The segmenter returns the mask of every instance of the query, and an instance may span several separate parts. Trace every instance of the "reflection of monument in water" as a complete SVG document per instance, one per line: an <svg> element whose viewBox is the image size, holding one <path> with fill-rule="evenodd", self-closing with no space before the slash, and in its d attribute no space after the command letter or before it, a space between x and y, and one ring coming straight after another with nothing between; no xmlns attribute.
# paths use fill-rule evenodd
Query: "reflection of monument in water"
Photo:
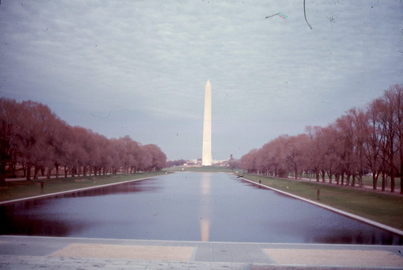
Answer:
<svg viewBox="0 0 403 270"><path fill-rule="evenodd" d="M200 221L200 240L203 241L209 241L210 235L211 212L210 209L210 195L211 197L210 191L211 187L210 186L211 177L211 173L203 173L201 176L200 186L201 194L201 198Z"/></svg>
<svg viewBox="0 0 403 270"><path fill-rule="evenodd" d="M211 97L211 85L209 79L206 83L205 88L204 112L203 131L203 136L202 157L202 165L205 166L211 166L212 164L212 160L211 139L211 121L212 113L211 106L212 108Z"/></svg>

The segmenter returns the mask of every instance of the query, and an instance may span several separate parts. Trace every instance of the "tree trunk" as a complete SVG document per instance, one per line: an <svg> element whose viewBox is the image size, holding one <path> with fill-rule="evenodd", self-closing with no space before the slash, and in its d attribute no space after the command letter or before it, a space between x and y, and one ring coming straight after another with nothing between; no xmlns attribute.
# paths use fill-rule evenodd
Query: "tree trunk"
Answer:
<svg viewBox="0 0 403 270"><path fill-rule="evenodd" d="M16 172L16 162L12 161L10 166L11 172L11 176L15 178L17 177ZM6 172L5 170L4 172Z"/></svg>
<svg viewBox="0 0 403 270"><path fill-rule="evenodd" d="M6 183L5 178L6 172L6 168L5 163L1 162L0 165L0 185L5 185Z"/></svg>
<svg viewBox="0 0 403 270"><path fill-rule="evenodd" d="M386 178L385 172L382 172L382 191L385 191L386 181L385 177Z"/></svg>
<svg viewBox="0 0 403 270"><path fill-rule="evenodd" d="M34 175L33 180L37 180L38 178L38 174L39 168L36 166L34 166Z"/></svg>
<svg viewBox="0 0 403 270"><path fill-rule="evenodd" d="M362 189L363 185L363 178L362 173L359 173L358 177L358 181L359 187L361 187Z"/></svg>
<svg viewBox="0 0 403 270"><path fill-rule="evenodd" d="M403 172L400 174L402 174L400 178L400 194L403 194Z"/></svg>
<svg viewBox="0 0 403 270"><path fill-rule="evenodd" d="M392 170L390 178L391 190L392 194L395 190L395 177L393 172Z"/></svg>
<svg viewBox="0 0 403 270"><path fill-rule="evenodd" d="M395 183L394 166L394 150L393 152L394 146L394 136L391 136L390 141L389 159L390 169L390 173L391 187L391 191L393 194L395 187Z"/></svg>
<svg viewBox="0 0 403 270"><path fill-rule="evenodd" d="M399 137L400 147L399 151L400 161L399 168L400 166L400 194L403 194L403 132L402 125L403 125L401 116L403 115L399 114L400 117L398 118L399 122L398 121L400 129L399 130ZM403 106L402 104L399 105Z"/></svg>
<svg viewBox="0 0 403 270"><path fill-rule="evenodd" d="M55 178L57 179L58 178L59 170L59 166L57 163L55 166L56 171L55 174Z"/></svg>
<svg viewBox="0 0 403 270"><path fill-rule="evenodd" d="M26 167L26 180L30 181L31 179L31 167L32 166L28 165Z"/></svg>
<svg viewBox="0 0 403 270"><path fill-rule="evenodd" d="M349 186L350 184L350 179L351 175L349 174L347 174L346 182L346 186Z"/></svg>
<svg viewBox="0 0 403 270"><path fill-rule="evenodd" d="M380 175L375 172L372 173L373 183L373 189L376 190L377 190L377 188L378 176Z"/></svg>

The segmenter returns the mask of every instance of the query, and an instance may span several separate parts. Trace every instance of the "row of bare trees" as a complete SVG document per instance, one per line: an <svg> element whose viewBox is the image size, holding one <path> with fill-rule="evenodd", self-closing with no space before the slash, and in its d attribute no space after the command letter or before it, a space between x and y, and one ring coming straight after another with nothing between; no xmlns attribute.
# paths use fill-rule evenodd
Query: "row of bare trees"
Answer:
<svg viewBox="0 0 403 270"><path fill-rule="evenodd" d="M400 177L400 189L402 194L403 187L403 85L394 85L384 92L383 96L373 101L364 109L351 109L333 123L325 127L307 127L306 133L295 136L281 136L267 143L260 148L249 152L240 159L240 168L254 173L285 177L292 173L296 179L305 174L314 174L317 181L328 179L331 184L333 180L338 184L363 186L363 175L371 175L373 189L377 189L378 183L380 178L382 190L385 190L386 183L390 182L391 191L395 192L395 178Z"/></svg>
<svg viewBox="0 0 403 270"><path fill-rule="evenodd" d="M22 171L27 180L36 179L40 173L49 177L54 174L58 177L60 173L66 175L115 174L119 172L128 173L134 173L138 171L146 171L159 170L165 166L166 157L159 147L153 144L142 145L127 136L117 139L109 139L88 129L77 126L71 126L57 117L46 105L30 101L26 101L19 103L14 100L1 98L0 103L0 183L5 181L6 176L16 177L16 171Z"/></svg>
<svg viewBox="0 0 403 270"><path fill-rule="evenodd" d="M184 165L187 161L183 159L179 159L177 160L170 160L166 162L166 167L169 167L180 166Z"/></svg>

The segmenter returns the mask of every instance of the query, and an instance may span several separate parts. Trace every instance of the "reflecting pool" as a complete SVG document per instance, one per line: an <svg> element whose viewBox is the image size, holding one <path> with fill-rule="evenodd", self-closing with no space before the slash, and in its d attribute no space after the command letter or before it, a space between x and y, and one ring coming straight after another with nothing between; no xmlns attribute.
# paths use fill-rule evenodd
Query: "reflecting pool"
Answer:
<svg viewBox="0 0 403 270"><path fill-rule="evenodd" d="M294 243L345 243L368 244L403 244L402 237L293 198L257 186L241 180L232 175L223 173L207 173L181 172L135 182L48 198L33 200L0 206L0 234L59 236L113 238L173 240L224 241Z"/></svg>

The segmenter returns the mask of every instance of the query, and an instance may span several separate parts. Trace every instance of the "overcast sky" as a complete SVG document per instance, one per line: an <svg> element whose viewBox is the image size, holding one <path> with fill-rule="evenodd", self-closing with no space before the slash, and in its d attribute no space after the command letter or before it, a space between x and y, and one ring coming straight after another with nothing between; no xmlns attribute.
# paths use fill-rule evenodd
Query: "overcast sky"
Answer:
<svg viewBox="0 0 403 270"><path fill-rule="evenodd" d="M211 79L213 100L213 159L227 159L230 154L238 157L282 134L294 135L303 132L308 125L326 126L352 107L364 107L392 84L403 83L403 1L363 1L351 0L306 1L307 18L312 27L312 31L305 22L302 1L250 1L244 0L164 1L142 0L124 1L40 0L36 1L0 0L0 95L20 101L29 99L46 104L61 118L70 124L83 126L108 137L130 136L143 144L154 143L160 146L170 159L189 159L201 157L203 101L205 81ZM280 12L282 16L265 17Z"/></svg>

